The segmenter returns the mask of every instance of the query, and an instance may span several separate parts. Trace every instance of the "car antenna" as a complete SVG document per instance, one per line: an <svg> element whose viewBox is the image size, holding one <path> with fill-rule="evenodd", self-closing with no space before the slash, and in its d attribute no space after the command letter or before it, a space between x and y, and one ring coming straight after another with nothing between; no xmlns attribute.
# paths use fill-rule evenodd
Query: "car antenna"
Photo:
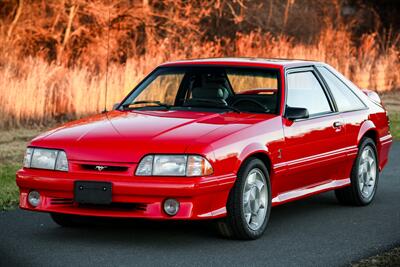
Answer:
<svg viewBox="0 0 400 267"><path fill-rule="evenodd" d="M105 93L104 110L103 109L102 113L107 113L107 104L108 86L108 78L109 60L109 47L110 29L110 6L108 6L108 23L107 40L107 45L106 62L106 70Z"/></svg>

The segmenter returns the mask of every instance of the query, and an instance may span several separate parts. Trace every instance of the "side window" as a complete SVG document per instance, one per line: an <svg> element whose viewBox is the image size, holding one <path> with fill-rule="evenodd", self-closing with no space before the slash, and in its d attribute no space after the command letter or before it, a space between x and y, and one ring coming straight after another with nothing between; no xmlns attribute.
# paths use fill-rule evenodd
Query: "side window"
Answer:
<svg viewBox="0 0 400 267"><path fill-rule="evenodd" d="M287 77L287 84L288 92L287 99L287 105L291 107L300 107L305 108L309 111L310 116L318 114L328 113L332 111L326 95L324 91L316 77L313 72L309 71L304 71L306 72L289 73Z"/></svg>
<svg viewBox="0 0 400 267"><path fill-rule="evenodd" d="M334 98L337 105L339 111L345 111L358 110L363 108L366 106L362 102L343 82L327 69L324 67L317 67L321 73L329 88Z"/></svg>

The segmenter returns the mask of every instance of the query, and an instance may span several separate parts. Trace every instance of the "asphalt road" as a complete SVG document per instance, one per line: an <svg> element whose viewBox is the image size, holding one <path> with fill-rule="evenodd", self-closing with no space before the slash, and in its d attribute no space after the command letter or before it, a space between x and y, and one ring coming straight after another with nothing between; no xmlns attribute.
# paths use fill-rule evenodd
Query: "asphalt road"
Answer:
<svg viewBox="0 0 400 267"><path fill-rule="evenodd" d="M47 214L28 212L19 210L0 213L0 266L157 266L161 265L226 266L342 266L377 253L400 244L400 143L395 143L392 150L389 164L382 174L377 195L373 204L367 207L345 207L338 204L332 192L327 193L272 209L271 218L266 234L260 239L255 241L236 241L219 238L210 224L202 222L179 223L138 221L101 221L95 226L89 228L69 229L62 228L53 223Z"/></svg>

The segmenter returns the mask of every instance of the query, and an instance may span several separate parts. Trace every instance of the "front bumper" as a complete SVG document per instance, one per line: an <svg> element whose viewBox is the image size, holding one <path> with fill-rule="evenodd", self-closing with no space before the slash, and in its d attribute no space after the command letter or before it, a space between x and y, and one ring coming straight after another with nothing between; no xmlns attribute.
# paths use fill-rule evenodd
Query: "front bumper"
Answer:
<svg viewBox="0 0 400 267"><path fill-rule="evenodd" d="M229 192L236 178L234 174L228 175L190 178L186 177L146 177L124 176L109 174L67 173L43 170L27 169L20 169L16 175L16 180L20 190L20 208L33 211L50 212L88 216L160 219L187 219L192 220L224 217L226 213L226 204ZM93 181L104 181L111 182L113 187L112 204L107 206L91 205L80 205L74 201L74 182L78 180ZM164 213L162 206L165 199L174 198L180 202L179 212L174 216L170 216ZM41 196L41 202L38 207L32 207L27 200L28 193L32 190L37 190Z"/></svg>

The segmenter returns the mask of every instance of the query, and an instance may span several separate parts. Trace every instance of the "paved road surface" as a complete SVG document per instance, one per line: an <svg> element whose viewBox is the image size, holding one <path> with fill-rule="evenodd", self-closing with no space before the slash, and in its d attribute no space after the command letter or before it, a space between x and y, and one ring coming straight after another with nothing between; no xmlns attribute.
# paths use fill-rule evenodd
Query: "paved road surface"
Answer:
<svg viewBox="0 0 400 267"><path fill-rule="evenodd" d="M19 210L0 213L0 266L144 266L148 265L238 266L341 266L400 244L400 143L394 143L389 164L382 174L377 195L373 204L367 207L344 207L338 204L332 192L323 194L304 200L273 208L270 222L266 234L260 239L252 242L225 240L215 235L214 229L204 222L182 223L135 221L107 221L90 228L70 229L61 228L54 224L47 214L28 212Z"/></svg>

